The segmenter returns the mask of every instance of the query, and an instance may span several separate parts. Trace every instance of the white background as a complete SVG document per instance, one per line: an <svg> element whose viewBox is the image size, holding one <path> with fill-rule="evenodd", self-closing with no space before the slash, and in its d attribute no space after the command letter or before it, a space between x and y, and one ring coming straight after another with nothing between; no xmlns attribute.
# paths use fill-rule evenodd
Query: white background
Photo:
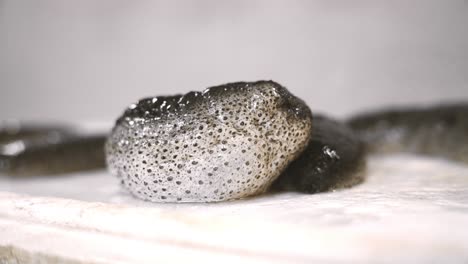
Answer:
<svg viewBox="0 0 468 264"><path fill-rule="evenodd" d="M340 117L371 108L393 105L468 100L468 1L218 1L214 0L206 1L28 1L0 0L0 119L95 121L113 121L127 105L144 96L181 93L227 82L245 80L272 79L281 83L306 101L312 109L326 112Z"/></svg>

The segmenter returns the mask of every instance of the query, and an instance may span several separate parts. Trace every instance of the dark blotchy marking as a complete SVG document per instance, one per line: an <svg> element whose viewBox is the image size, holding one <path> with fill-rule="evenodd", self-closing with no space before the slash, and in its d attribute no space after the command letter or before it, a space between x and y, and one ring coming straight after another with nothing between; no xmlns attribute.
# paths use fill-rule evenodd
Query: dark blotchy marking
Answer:
<svg viewBox="0 0 468 264"><path fill-rule="evenodd" d="M273 189L278 190L296 191L307 193L313 193L327 191L334 189L352 186L364 181L365 155L364 145L352 130L344 124L322 116L314 115L313 120L313 128L311 132L312 136L307 147L301 155L289 165L285 172L274 182Z"/></svg>

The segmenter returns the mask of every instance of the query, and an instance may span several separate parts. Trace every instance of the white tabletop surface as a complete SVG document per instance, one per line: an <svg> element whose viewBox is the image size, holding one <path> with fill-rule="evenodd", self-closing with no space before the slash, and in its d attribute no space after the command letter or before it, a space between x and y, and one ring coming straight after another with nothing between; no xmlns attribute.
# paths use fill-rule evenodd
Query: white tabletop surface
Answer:
<svg viewBox="0 0 468 264"><path fill-rule="evenodd" d="M310 263L314 261L337 262L407 263L422 262L467 263L468 256L468 167L440 160L408 155L370 157L367 182L354 188L328 193L310 195L291 193L270 195L238 201L212 204L155 204L136 200L119 187L118 181L105 171L86 174L77 174L58 177L39 177L32 179L16 179L0 178L0 245L8 250L8 254L28 258L52 256L85 262L110 263L126 262L141 263L203 260L205 262L221 262Z"/></svg>

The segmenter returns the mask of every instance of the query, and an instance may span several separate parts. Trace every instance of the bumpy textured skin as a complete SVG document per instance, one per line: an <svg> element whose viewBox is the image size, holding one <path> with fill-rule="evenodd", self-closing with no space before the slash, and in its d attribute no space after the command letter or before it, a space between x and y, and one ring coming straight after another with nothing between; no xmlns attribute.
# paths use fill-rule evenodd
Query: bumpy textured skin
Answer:
<svg viewBox="0 0 468 264"><path fill-rule="evenodd" d="M379 111L375 111L353 117L347 123L361 138L365 143L369 152L385 153L400 152L406 152L419 154L423 154L445 158L461 162L468 163L468 103L457 103L436 106L415 108L399 108Z"/></svg>
<svg viewBox="0 0 468 264"><path fill-rule="evenodd" d="M350 187L360 183L364 180L365 174L365 150L364 145L358 136L349 127L342 123L320 115L313 115L313 126L308 146L304 151L297 159L293 161L272 186L274 190L281 191L293 191L305 193L314 193L328 191L336 189Z"/></svg>
<svg viewBox="0 0 468 264"><path fill-rule="evenodd" d="M283 86L271 81L260 81L255 83L239 82L209 88L202 92L192 92L178 96L146 98L129 107L118 120L106 144L107 163L110 171L121 179L121 183L134 195L142 199L157 202L209 202L230 200L243 198L264 192L284 170L290 162L299 156L308 143L312 124L310 109L299 99L290 94Z"/></svg>

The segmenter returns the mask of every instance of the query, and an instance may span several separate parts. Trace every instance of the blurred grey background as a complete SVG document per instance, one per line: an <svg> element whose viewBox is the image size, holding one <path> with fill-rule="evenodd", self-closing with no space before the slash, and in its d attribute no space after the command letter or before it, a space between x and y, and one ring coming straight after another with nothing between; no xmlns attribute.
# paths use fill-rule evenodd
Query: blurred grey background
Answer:
<svg viewBox="0 0 468 264"><path fill-rule="evenodd" d="M468 100L468 1L266 1L254 0L234 1L205 0L199 1L52 1L48 0L36 1L0 0L0 119L96 121L114 120L126 106L144 96L180 93L228 82L244 80L272 79L281 83L307 102L313 110L323 111L340 117L371 108L392 105Z"/></svg>

